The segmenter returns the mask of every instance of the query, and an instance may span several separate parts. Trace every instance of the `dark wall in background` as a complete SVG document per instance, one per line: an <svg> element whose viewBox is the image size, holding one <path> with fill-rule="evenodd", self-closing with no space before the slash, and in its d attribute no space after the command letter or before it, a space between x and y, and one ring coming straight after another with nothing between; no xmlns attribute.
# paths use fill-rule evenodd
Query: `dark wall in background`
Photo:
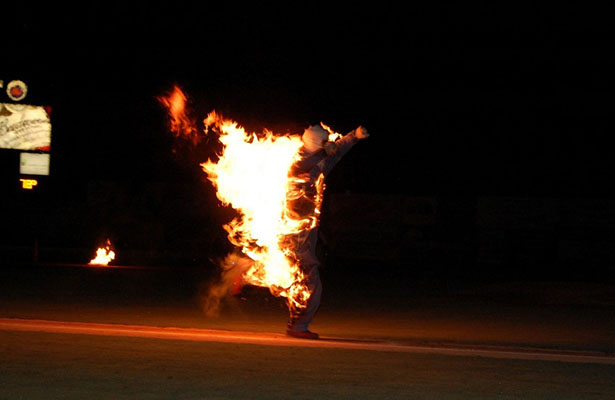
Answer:
<svg viewBox="0 0 615 400"><path fill-rule="evenodd" d="M615 260L615 200L610 198L538 197L419 196L341 192L332 192L325 195L321 226L322 252L326 269L339 263L395 275L479 279L597 280L610 279L606 273ZM117 264L186 266L208 264L232 250L222 226L235 216L233 210L220 206L210 185L203 181L175 183L161 182L141 182L91 181L82 196L67 192L62 198L42 203L30 193L21 193L21 201L2 204L13 208L4 216L0 242L0 258L6 262L13 260L30 261L35 241L40 262L57 262L80 263L89 261L97 247L109 237L118 255Z"/></svg>

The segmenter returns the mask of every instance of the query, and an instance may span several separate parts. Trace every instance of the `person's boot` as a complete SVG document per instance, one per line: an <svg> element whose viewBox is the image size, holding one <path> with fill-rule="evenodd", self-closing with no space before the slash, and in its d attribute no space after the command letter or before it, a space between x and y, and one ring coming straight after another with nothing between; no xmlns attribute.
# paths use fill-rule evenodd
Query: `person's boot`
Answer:
<svg viewBox="0 0 615 400"><path fill-rule="evenodd" d="M310 330L302 331L293 331L289 329L287 329L286 334L288 336L296 338L305 339L310 339L315 340L319 338L319 336L317 333L309 331Z"/></svg>

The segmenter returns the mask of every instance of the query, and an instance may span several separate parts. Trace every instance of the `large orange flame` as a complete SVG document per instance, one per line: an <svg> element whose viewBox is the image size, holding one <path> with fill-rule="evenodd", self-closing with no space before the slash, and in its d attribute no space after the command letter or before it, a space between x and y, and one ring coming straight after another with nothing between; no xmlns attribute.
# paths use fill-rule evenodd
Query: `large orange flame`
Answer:
<svg viewBox="0 0 615 400"><path fill-rule="evenodd" d="M317 216L301 220L293 218L287 207L287 202L293 195L293 183L297 178L288 175L291 167L298 158L298 152L303 143L298 135L275 135L267 130L261 135L249 134L235 122L226 120L212 111L204 121L206 130L212 129L218 136L223 148L218 160L203 163L202 167L217 190L217 197L225 205L230 205L241 215L223 227L228 233L228 239L253 261L250 267L243 275L244 280L250 284L269 288L274 295L287 298L290 309L304 307L310 296L310 291L304 282L305 278L295 258L291 241L284 239L307 229L317 223Z"/></svg>

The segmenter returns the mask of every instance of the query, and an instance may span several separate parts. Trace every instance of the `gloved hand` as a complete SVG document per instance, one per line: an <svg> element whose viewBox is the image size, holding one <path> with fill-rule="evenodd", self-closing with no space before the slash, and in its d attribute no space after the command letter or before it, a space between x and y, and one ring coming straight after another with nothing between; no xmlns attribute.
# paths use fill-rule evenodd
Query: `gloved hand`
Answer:
<svg viewBox="0 0 615 400"><path fill-rule="evenodd" d="M359 127L355 129L355 136L359 139L364 139L370 136L366 128L359 126Z"/></svg>

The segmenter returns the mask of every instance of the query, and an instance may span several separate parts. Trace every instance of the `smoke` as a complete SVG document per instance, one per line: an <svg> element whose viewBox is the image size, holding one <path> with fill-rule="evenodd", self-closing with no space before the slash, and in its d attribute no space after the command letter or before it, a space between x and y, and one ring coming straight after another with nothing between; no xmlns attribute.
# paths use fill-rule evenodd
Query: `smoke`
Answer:
<svg viewBox="0 0 615 400"><path fill-rule="evenodd" d="M202 309L206 316L211 317L215 317L219 316L222 305L227 298L228 300L231 296L240 292L243 285L241 275L248 270L254 261L244 255L237 253L231 253L224 258L219 264L221 271L220 276L214 281L203 286L200 296L200 301Z"/></svg>

